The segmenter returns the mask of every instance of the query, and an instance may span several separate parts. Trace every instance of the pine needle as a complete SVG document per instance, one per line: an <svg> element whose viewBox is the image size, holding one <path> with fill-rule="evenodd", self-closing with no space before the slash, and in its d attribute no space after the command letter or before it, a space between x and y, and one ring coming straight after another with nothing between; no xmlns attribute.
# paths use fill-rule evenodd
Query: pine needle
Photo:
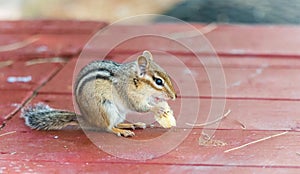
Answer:
<svg viewBox="0 0 300 174"><path fill-rule="evenodd" d="M25 65L27 66L36 65L34 64L50 63L64 63L68 61L68 59L66 58L56 57L52 57L54 58L43 58L35 59L27 61L26 61Z"/></svg>
<svg viewBox="0 0 300 174"><path fill-rule="evenodd" d="M186 125L194 127L201 127L213 124L220 121L226 117L231 113L231 110L228 110L225 114L215 120L209 122L203 123L195 123L197 124L186 123Z"/></svg>
<svg viewBox="0 0 300 174"><path fill-rule="evenodd" d="M204 35L210 32L211 32L217 28L217 25L215 23L211 23L207 25L197 30L197 29L191 31L187 31L171 33L170 36L170 37L174 39L189 38L200 36Z"/></svg>
<svg viewBox="0 0 300 174"><path fill-rule="evenodd" d="M10 44L5 45L1 45L0 48L0 52L10 51L14 50L19 49L39 40L40 39L36 36L31 36L33 37L30 37L22 41Z"/></svg>
<svg viewBox="0 0 300 174"><path fill-rule="evenodd" d="M2 68L13 64L13 61L12 60L9 60L5 61L1 61L0 64L0 68Z"/></svg>
<svg viewBox="0 0 300 174"><path fill-rule="evenodd" d="M16 133L16 131L10 131L12 132L8 132L1 134L0 133L0 137L5 136L11 134Z"/></svg>
<svg viewBox="0 0 300 174"><path fill-rule="evenodd" d="M226 153L236 150L240 149L253 144L257 143L273 138L284 135L288 133L288 131L287 131L277 134L262 138L263 139L256 140L249 143L247 143L243 145L233 148L229 149L224 151L224 153Z"/></svg>

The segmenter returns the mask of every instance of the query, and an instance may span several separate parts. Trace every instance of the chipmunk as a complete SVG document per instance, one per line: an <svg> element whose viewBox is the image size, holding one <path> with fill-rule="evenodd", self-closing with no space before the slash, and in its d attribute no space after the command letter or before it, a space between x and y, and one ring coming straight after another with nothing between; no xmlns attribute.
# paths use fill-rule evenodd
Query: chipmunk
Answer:
<svg viewBox="0 0 300 174"><path fill-rule="evenodd" d="M175 120L171 112L167 100L176 98L176 94L169 76L159 65L154 62L152 55L149 51L144 51L142 55L138 56L137 60L132 62L121 64L111 61L106 60L102 61L94 61L85 66L79 73L75 82L74 89L74 93L77 105L82 115L70 111L58 110L41 103L23 109L21 115L25 120L25 124L33 129L42 130L58 130L70 125L78 124L82 119L88 126L110 132L120 136L128 137L136 135L128 129L142 128L146 128L146 123L124 123L126 115L129 111L142 112L153 112L156 116L159 115L172 118L171 120ZM162 127L171 127L177 124L172 121L170 125Z"/></svg>

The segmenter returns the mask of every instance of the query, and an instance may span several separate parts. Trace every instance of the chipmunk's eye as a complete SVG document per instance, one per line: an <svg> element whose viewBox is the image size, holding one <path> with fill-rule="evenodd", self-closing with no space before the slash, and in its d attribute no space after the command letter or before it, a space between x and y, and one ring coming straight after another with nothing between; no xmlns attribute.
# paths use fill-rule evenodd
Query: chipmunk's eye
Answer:
<svg viewBox="0 0 300 174"><path fill-rule="evenodd" d="M154 77L153 78L153 79L157 85L162 86L164 86L162 79Z"/></svg>

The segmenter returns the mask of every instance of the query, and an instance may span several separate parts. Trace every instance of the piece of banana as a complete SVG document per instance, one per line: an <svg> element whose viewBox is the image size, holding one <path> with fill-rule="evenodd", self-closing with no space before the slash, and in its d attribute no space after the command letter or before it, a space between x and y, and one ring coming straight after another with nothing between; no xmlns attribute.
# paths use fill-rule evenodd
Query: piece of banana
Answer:
<svg viewBox="0 0 300 174"><path fill-rule="evenodd" d="M173 112L167 102L161 102L157 104L154 109L154 116L156 121L164 128L169 128L175 126L176 126L176 121L173 115Z"/></svg>

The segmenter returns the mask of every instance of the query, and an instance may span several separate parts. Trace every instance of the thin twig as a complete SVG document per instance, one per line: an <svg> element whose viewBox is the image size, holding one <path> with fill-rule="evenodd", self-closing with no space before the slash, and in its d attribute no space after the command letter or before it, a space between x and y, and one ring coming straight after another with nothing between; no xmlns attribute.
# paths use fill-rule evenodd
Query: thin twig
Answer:
<svg viewBox="0 0 300 174"><path fill-rule="evenodd" d="M66 58L56 57L52 57L54 58L43 58L35 59L27 61L26 61L25 65L28 66L37 64L48 63L63 63L67 62L68 59Z"/></svg>
<svg viewBox="0 0 300 174"><path fill-rule="evenodd" d="M214 23L211 23L197 30L196 29L191 31L187 31L171 33L170 36L171 38L176 39L186 38L190 38L198 36L204 35L216 29L217 27L218 26Z"/></svg>
<svg viewBox="0 0 300 174"><path fill-rule="evenodd" d="M6 61L0 62L0 68L2 68L13 64L14 61L10 60Z"/></svg>
<svg viewBox="0 0 300 174"><path fill-rule="evenodd" d="M0 137L5 136L11 134L16 133L16 131L10 131L12 132L8 132L1 134L0 133Z"/></svg>
<svg viewBox="0 0 300 174"><path fill-rule="evenodd" d="M5 45L1 45L0 48L0 52L10 51L18 49L26 46L32 43L37 41L38 39L39 41L39 37L35 36L31 36L33 37L30 37L22 41L10 44Z"/></svg>
<svg viewBox="0 0 300 174"><path fill-rule="evenodd" d="M223 119L228 116L231 112L231 110L228 110L224 115L220 117L215 120L209 122L196 124L186 123L186 125L196 127L200 127L210 125L215 123Z"/></svg>
<svg viewBox="0 0 300 174"><path fill-rule="evenodd" d="M217 27L216 23L209 23L209 24L201 28L200 29L200 30L202 34L206 34L216 29Z"/></svg>
<svg viewBox="0 0 300 174"><path fill-rule="evenodd" d="M262 138L263 139L256 140L246 144L230 149L224 151L224 153L226 153L236 150L240 149L253 144L267 140L273 138L283 135L288 133L288 131L287 131L277 134Z"/></svg>

